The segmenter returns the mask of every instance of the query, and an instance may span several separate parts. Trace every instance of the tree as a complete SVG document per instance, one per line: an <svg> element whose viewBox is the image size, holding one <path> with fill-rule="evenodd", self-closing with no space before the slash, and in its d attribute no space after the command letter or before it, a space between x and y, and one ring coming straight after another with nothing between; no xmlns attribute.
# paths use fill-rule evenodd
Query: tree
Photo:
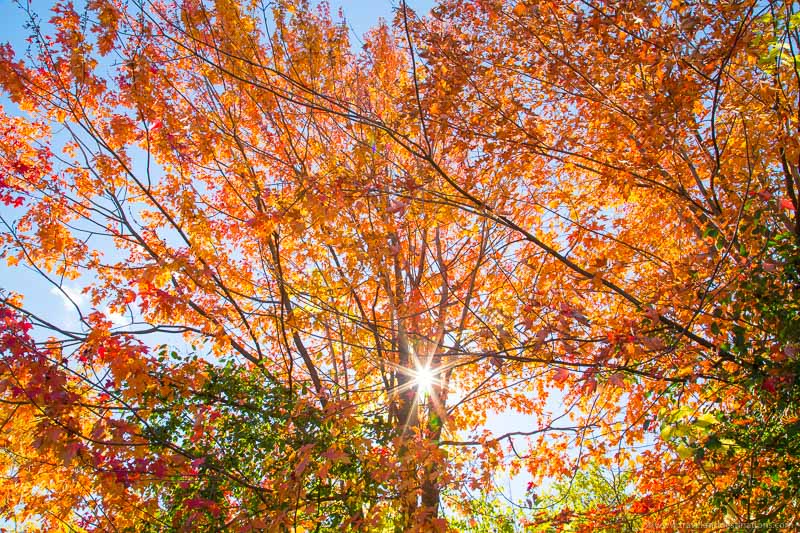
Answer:
<svg viewBox="0 0 800 533"><path fill-rule="evenodd" d="M573 298L560 310L585 327L553 342L554 351L585 367L582 389L592 391L600 384L624 390L626 395L587 394L584 412L604 408L604 399L618 402L611 410L623 426L605 430L592 452L620 460L619 444L631 444L658 424L662 433L652 449L637 455L642 466L634 468L645 528L680 523L792 523L797 488L791 480L796 453L784 447L794 433L796 402L795 323L798 165L795 149L797 17L792 6L782 3L721 5L715 2L661 4L621 2L552 5L544 3L473 3L443 2L420 28L430 46L420 51L433 73L425 90L432 107L448 111L430 120L472 148L476 176L504 175L503 205L535 205L546 221L520 224L517 212L497 218L559 265L551 285ZM708 458L698 440L728 455L721 466ZM465 200L491 207L499 203L475 194ZM722 444L727 430L740 436ZM749 428L744 438L742 424L763 423ZM544 301L558 301L552 291Z"/></svg>
<svg viewBox="0 0 800 533"><path fill-rule="evenodd" d="M539 497L535 492L532 496L537 506L544 510L539 513L534 531L575 531L630 532L639 531L641 527L641 517L639 511L641 505L632 493L632 480L629 472L619 472L590 463L586 469L566 478L559 480ZM634 500L634 505L628 505L630 500Z"/></svg>
<svg viewBox="0 0 800 533"><path fill-rule="evenodd" d="M798 189L796 19L793 3L519 2L444 0L424 19L401 3L392 26L380 25L366 35L362 52L353 53L344 21L333 21L326 7L300 2L168 2L93 0L82 6L57 1L50 21L23 7L31 37L25 58L7 45L0 54L0 84L18 110L5 112L0 147L0 197L7 205L2 249L9 265L31 268L67 298L82 286L91 303L74 301L80 326L69 328L5 291L1 421L5 420L0 469L16 483L2 493L2 513L45 529L269 528L444 529L448 513L480 508L494 471L526 469L537 483L612 463L636 479L635 493L615 505L638 514L642 529L681 522L791 523L797 511L796 434ZM482 430L490 413L510 409L529 416L529 427L499 435Z"/></svg>

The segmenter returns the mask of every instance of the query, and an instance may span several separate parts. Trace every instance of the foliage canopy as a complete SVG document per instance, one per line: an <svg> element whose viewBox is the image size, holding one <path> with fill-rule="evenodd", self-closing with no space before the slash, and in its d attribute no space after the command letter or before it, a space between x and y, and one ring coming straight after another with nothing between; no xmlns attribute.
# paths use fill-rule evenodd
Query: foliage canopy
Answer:
<svg viewBox="0 0 800 533"><path fill-rule="evenodd" d="M424 17L401 3L392 23L375 26L355 51L344 21L303 0L90 0L84 3L57 1L48 15L20 2L30 36L27 48L0 47L0 86L7 99L0 135L1 247L10 274L28 269L75 306L76 323L24 299L20 288L6 281L0 306L0 517L33 530L397 530L550 528L650 530L680 524L794 525L799 511L800 271L799 13L795 2L442 0ZM504 511L492 480L500 471L530 476L529 494ZM498 411L524 414L525 426L499 435L485 428Z"/></svg>

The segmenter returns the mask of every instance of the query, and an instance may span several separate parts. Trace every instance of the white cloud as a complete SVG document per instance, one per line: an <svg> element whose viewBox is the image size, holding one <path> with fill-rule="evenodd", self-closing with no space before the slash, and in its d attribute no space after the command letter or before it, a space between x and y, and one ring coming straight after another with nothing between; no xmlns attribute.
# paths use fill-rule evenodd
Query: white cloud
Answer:
<svg viewBox="0 0 800 533"><path fill-rule="evenodd" d="M118 313L112 312L107 306L103 311L107 318L111 321L113 325L118 327L128 325L129 323L129 319L126 315Z"/></svg>
<svg viewBox="0 0 800 533"><path fill-rule="evenodd" d="M75 305L83 312L87 311L85 306L90 303L90 299L80 288L62 284L61 288L53 287L50 289L50 293L60 298L66 313L64 319L72 327L77 326L78 317L75 311ZM113 312L107 305L100 310L112 323L116 327L126 326L130 324L130 318L124 314Z"/></svg>
<svg viewBox="0 0 800 533"><path fill-rule="evenodd" d="M86 295L82 293L80 289L68 286L64 284L61 288L53 287L50 289L50 293L61 298L64 308L74 310L75 304L79 307L87 303L88 299Z"/></svg>
<svg viewBox="0 0 800 533"><path fill-rule="evenodd" d="M80 288L67 285L63 285L60 287L52 287L49 292L61 300L63 307L63 312L59 318L64 328L75 328L79 327L78 314L76 311L76 306L84 312L84 307L89 301L87 296L81 292Z"/></svg>

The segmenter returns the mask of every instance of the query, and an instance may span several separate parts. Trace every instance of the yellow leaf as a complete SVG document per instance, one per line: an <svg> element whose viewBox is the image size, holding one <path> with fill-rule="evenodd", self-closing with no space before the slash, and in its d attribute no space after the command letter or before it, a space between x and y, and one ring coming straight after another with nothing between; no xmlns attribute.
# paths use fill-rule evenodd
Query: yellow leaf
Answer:
<svg viewBox="0 0 800 533"><path fill-rule="evenodd" d="M684 459L691 457L694 451L693 449L685 445L681 445L677 447L676 451L679 456L680 457Z"/></svg>
<svg viewBox="0 0 800 533"><path fill-rule="evenodd" d="M698 416L696 420L695 424L701 427L708 427L718 423L718 420L710 413L705 413Z"/></svg>

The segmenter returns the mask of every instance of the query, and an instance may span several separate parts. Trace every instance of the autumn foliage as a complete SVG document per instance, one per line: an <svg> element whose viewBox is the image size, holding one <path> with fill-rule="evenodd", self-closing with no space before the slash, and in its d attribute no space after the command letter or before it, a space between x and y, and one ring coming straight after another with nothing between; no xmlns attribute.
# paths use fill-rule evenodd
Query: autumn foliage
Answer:
<svg viewBox="0 0 800 533"><path fill-rule="evenodd" d="M796 525L800 484L800 260L799 15L793 2L442 0L425 16L401 3L391 24L377 24L356 47L341 16L305 1L93 0L55 3L50 11L19 7L29 46L0 47L0 83L5 99L0 128L0 251L7 265L0 294L0 521L32 531L338 531L529 530L620 531ZM498 474L531 481L505 509ZM38 302L13 278L34 271L50 301ZM512 413L525 423L499 431L492 424L495 413Z"/></svg>

